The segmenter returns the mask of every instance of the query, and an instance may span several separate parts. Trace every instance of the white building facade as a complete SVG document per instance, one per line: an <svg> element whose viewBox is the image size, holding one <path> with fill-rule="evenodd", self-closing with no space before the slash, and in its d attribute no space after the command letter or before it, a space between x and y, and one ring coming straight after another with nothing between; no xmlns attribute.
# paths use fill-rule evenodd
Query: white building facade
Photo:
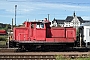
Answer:
<svg viewBox="0 0 90 60"><path fill-rule="evenodd" d="M54 18L54 20L52 21L54 26L55 25L57 27L59 24L61 27L75 27L75 28L78 28L82 23L85 23L85 22L90 22L89 20L87 21L82 19L82 18L75 15L75 11L74 13L73 16L67 16L67 18L65 20L59 20ZM55 24L56 24L56 25Z"/></svg>

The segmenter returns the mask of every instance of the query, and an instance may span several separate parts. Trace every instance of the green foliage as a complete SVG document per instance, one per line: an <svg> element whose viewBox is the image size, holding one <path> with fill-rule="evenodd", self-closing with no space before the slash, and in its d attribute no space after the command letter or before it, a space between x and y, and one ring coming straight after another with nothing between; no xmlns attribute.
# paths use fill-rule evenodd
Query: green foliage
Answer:
<svg viewBox="0 0 90 60"><path fill-rule="evenodd" d="M8 28L8 23L5 28L4 26L3 29L1 26L0 29L2 30L6 30L7 32Z"/></svg>
<svg viewBox="0 0 90 60"><path fill-rule="evenodd" d="M23 25L21 25L16 26L19 27Z"/></svg>
<svg viewBox="0 0 90 60"><path fill-rule="evenodd" d="M6 45L6 41L0 41L0 46L2 46Z"/></svg>
<svg viewBox="0 0 90 60"><path fill-rule="evenodd" d="M0 41L6 41L7 39L7 38L3 36L2 38L0 35Z"/></svg>
<svg viewBox="0 0 90 60"><path fill-rule="evenodd" d="M61 27L58 23L57 27Z"/></svg>
<svg viewBox="0 0 90 60"><path fill-rule="evenodd" d="M90 57L82 58L78 57L80 58L77 58L77 60L90 60Z"/></svg>
<svg viewBox="0 0 90 60"><path fill-rule="evenodd" d="M56 27L54 25L51 27Z"/></svg>
<svg viewBox="0 0 90 60"><path fill-rule="evenodd" d="M66 60L61 56L63 55L57 55L56 58L56 60Z"/></svg>
<svg viewBox="0 0 90 60"><path fill-rule="evenodd" d="M61 55L57 55L56 58L56 60L90 60L90 57L78 57L72 58L68 57L64 57Z"/></svg>
<svg viewBox="0 0 90 60"><path fill-rule="evenodd" d="M76 36L79 36L79 29L77 29L76 34Z"/></svg>

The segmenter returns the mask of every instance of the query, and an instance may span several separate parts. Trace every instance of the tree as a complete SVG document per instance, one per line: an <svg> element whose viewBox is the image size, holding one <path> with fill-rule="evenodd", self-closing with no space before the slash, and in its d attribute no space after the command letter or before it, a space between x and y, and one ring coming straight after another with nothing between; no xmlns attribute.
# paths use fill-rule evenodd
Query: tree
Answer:
<svg viewBox="0 0 90 60"><path fill-rule="evenodd" d="M77 29L76 32L76 36L79 36L79 29Z"/></svg>

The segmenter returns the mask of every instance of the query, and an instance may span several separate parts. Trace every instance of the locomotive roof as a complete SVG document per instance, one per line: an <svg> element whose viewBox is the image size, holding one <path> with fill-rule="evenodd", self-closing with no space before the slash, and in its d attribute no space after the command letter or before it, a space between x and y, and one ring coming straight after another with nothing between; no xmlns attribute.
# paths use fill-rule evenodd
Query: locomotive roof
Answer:
<svg viewBox="0 0 90 60"><path fill-rule="evenodd" d="M43 21L32 21L28 22L30 21L25 21L24 24L25 22L32 23L50 23L50 21L46 21L42 20Z"/></svg>

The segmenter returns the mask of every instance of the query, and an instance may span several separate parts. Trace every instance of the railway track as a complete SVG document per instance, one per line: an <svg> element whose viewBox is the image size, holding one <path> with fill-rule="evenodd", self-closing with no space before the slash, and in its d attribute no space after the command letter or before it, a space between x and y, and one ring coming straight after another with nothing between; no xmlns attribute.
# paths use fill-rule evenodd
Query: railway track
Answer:
<svg viewBox="0 0 90 60"><path fill-rule="evenodd" d="M56 57L70 58L76 58L80 57L83 58L87 57L87 59L90 55L90 51L88 52L74 52L76 51L72 52L16 52L17 48L0 48L0 60L55 60L58 58Z"/></svg>
<svg viewBox="0 0 90 60"><path fill-rule="evenodd" d="M0 59L7 60L56 60L54 56L55 55L0 55Z"/></svg>
<svg viewBox="0 0 90 60"><path fill-rule="evenodd" d="M7 52L16 52L17 50L17 48L0 48L0 52L6 53Z"/></svg>
<svg viewBox="0 0 90 60"><path fill-rule="evenodd" d="M72 58L83 57L81 58L89 57L90 55L90 53L88 52L22 52L24 53L19 52L17 53L0 53L0 60L56 60L58 56L59 57L68 58Z"/></svg>

